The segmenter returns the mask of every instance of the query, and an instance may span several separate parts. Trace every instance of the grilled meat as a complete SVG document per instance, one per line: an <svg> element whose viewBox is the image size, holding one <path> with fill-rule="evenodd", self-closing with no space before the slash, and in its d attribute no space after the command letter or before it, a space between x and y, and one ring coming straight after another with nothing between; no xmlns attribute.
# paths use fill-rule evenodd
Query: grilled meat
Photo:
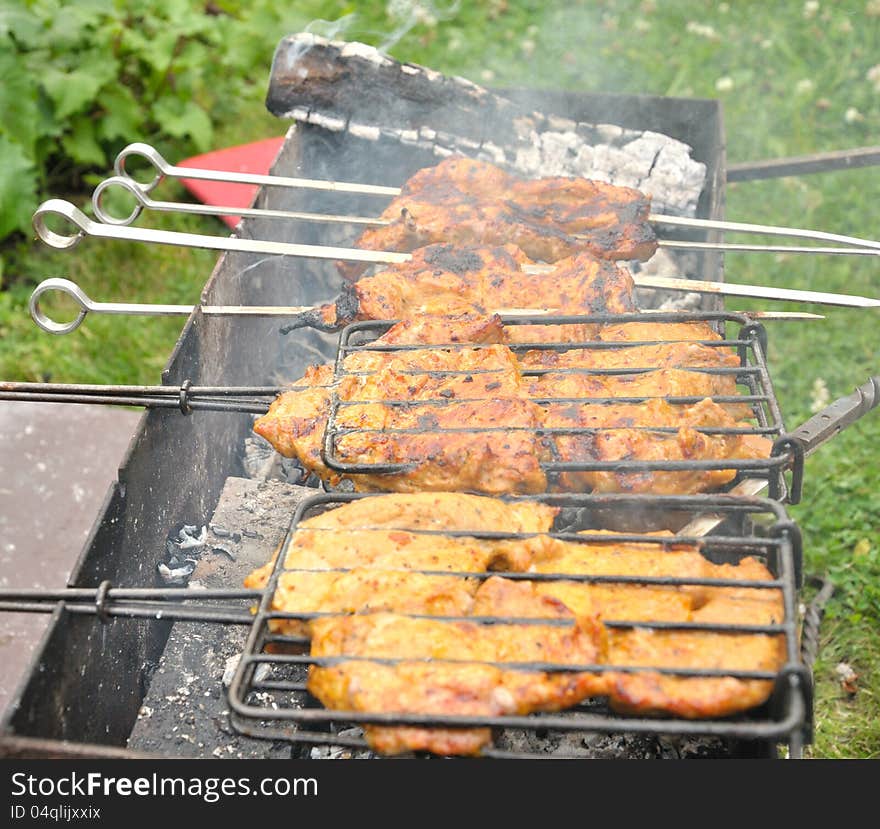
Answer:
<svg viewBox="0 0 880 829"><path fill-rule="evenodd" d="M293 613L325 612L350 613L385 611L416 614L457 615L467 614L479 581L443 573L483 573L489 570L526 571L536 559L548 555L553 541L546 534L517 540L476 538L466 531L521 533L547 533L557 509L541 504L514 504L480 496L452 493L420 493L361 499L300 522L287 548L271 609ZM275 564L274 559L244 580L247 587L261 590L267 585ZM308 632L308 624L292 619L272 622L273 631L301 636Z"/></svg>
<svg viewBox="0 0 880 829"><path fill-rule="evenodd" d="M656 237L649 221L650 199L636 190L578 178L519 179L487 163L464 158L454 158L415 173L381 216L391 224L366 230L358 239L356 247L373 250L408 251L434 243L453 243L457 245L484 245L517 244L531 259L554 262L585 250L601 258L626 260L650 258L656 249ZM363 266L348 262L341 266L343 274L351 280L363 272Z"/></svg>
<svg viewBox="0 0 880 829"><path fill-rule="evenodd" d="M494 345L481 349L464 349L453 352L440 349L404 352L368 375L348 375L337 387L339 399L358 403L339 407L340 426L364 431L344 432L337 437L336 453L348 463L408 464L407 470L391 474L359 474L355 479L360 489L376 488L403 491L460 489L491 493L544 491L547 480L539 465L540 443L537 431L542 410L523 395L514 355L504 346ZM324 387L324 407L318 414L309 406L304 417L298 402L299 392L286 393L274 401L267 415L257 421L255 431L271 442L282 455L299 457L300 462L330 481L338 480L338 474L326 467L319 457L330 407L330 392ZM441 421L449 426L451 409L441 404L445 401L482 400L468 407L470 430L455 432L439 432ZM440 406L424 406L426 401L441 401ZM389 431L414 428L417 432ZM400 401L393 404L369 401Z"/></svg>
<svg viewBox="0 0 880 829"><path fill-rule="evenodd" d="M307 688L327 707L353 711L448 715L496 716L558 710L572 705L591 694L595 682L593 674L582 672L553 672L504 667L504 663L546 663L562 665L592 665L601 659L603 631L593 619L575 617L561 602L532 595L519 598L515 608L504 598L494 604L487 596L480 604L487 616L526 616L571 622L563 625L483 624L473 621L443 621L390 614L376 614L319 620L313 623L312 657L352 657L342 663L312 666ZM491 740L489 728L434 728L365 725L365 734L373 747L383 753L423 750L443 754L475 754ZM390 664L372 660L394 660Z"/></svg>
<svg viewBox="0 0 880 829"><path fill-rule="evenodd" d="M334 456L343 463L396 468L352 473L357 488L405 491L462 489L492 494L547 491L548 483L542 465L553 461L588 462L748 458L767 457L770 443L760 438L738 434L704 434L700 429L730 429L744 426L734 418L748 414L746 407L717 404L700 396L736 393L734 377L673 368L619 375L590 375L601 363L635 371L652 365L723 368L739 362L732 354L697 342L666 342L612 350L528 351L519 356L500 343L481 348L427 348L396 352L361 350L344 361L345 375L334 385L337 395ZM339 472L327 468L320 455L331 404L332 371L325 367L310 369L303 383L309 388L281 395L254 427L284 455L295 458L325 479L338 483ZM590 472L565 472L555 486L645 492L698 492L724 485L735 476L732 470L621 473L601 470ZM590 404L589 397L656 396L667 394L665 382L673 380L677 391L700 400L687 406L658 399L638 404ZM547 371L566 376L559 394L540 374ZM558 401L574 390L586 401ZM572 434L572 429L591 429L590 433Z"/></svg>
<svg viewBox="0 0 880 829"><path fill-rule="evenodd" d="M500 247L458 247L451 244L436 244L415 250L411 262L388 267L349 286L336 302L305 313L295 322L284 327L285 333L304 324L332 331L355 320L397 320L441 315L486 314L504 308L550 310L563 315L635 312L631 275L606 260L598 259L588 253L581 253L557 262L552 271L541 273L525 272L524 266L535 264L513 244ZM599 331L599 325L580 324L559 326L512 326L508 332L515 342L589 340Z"/></svg>
<svg viewBox="0 0 880 829"><path fill-rule="evenodd" d="M625 713L673 715L688 718L727 716L762 703L770 693L772 682L736 677L737 672L778 671L785 658L780 634L651 628L654 623L703 623L707 625L769 625L783 621L781 594L777 589L713 586L711 579L754 581L773 579L764 565L750 556L735 564L712 564L692 546L665 542L666 533L656 533L657 543L619 543L614 533L598 533L598 540L564 541L545 534L554 510L529 504L509 505L489 499L446 494L369 498L317 517L291 547L286 565L314 569L348 566L355 572L398 577L399 597L380 591L375 600L338 582L319 584L315 596L297 594L314 586L302 580L293 591L280 581L273 608L297 613L315 609L358 614L320 618L310 623L312 666L308 689L329 708L370 713L497 717L563 709L591 696L608 696L612 707ZM489 728L366 724L364 733L379 752L429 751L444 754L476 754L491 740ZM418 569L483 572L487 566L533 572L545 578L511 581L498 574L476 587L477 579L459 579L467 594L460 602L436 601L437 591L424 591ZM434 554L418 541L419 533L449 517L449 531L467 531L472 518L482 521L481 530L506 529L539 533L526 539L489 540L435 536ZM667 585L626 583L632 578L666 577L708 580L708 585ZM731 674L712 677L688 676L705 668ZM523 624L520 619L552 620L571 624ZM333 544L338 529L344 552L335 551ZM435 615L462 616L455 620L423 618ZM571 665L590 670L553 670ZM488 617L499 620L490 626L480 621ZM622 627L605 622L642 623Z"/></svg>
<svg viewBox="0 0 880 829"><path fill-rule="evenodd" d="M736 433L706 434L698 429L732 429L740 426L723 407L707 399L686 407L674 407L664 400L655 398L639 404L589 405L551 404L546 407L545 426L562 430L587 429L585 433L553 435L558 461L612 462L621 460L640 461L702 461L769 456L770 442L760 438L747 442L744 435ZM715 490L732 481L736 474L734 469L689 469L683 470L650 470L634 472L620 472L608 469L561 472L559 484L563 490L667 494L686 494ZM665 425L670 431L659 431Z"/></svg>

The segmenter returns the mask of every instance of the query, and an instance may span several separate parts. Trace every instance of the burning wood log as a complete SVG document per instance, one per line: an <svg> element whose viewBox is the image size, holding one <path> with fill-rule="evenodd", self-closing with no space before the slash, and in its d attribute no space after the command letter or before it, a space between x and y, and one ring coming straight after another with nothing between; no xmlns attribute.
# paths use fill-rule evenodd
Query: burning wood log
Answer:
<svg viewBox="0 0 880 829"><path fill-rule="evenodd" d="M526 176L580 176L638 189L650 195L657 211L693 216L706 178L706 165L691 158L691 147L671 137L647 130L639 131L608 124L589 124L535 111L459 77L448 77L428 68L394 60L363 43L329 41L307 32L285 37L276 49L266 107L274 114L373 141L386 138L433 152L438 158L463 155L490 162Z"/></svg>

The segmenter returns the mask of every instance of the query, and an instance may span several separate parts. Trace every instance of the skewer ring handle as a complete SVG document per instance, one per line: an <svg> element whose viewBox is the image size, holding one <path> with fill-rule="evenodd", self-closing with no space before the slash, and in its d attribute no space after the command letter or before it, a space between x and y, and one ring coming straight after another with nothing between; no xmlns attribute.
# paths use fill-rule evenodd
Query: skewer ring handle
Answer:
<svg viewBox="0 0 880 829"><path fill-rule="evenodd" d="M138 219L146 205L144 186L135 181L128 176L112 176L100 182L93 192L92 199L92 207L98 220L107 224L120 225L130 225ZM128 216L120 218L112 215L103 208L102 199L105 192L112 187L118 187L124 189L134 197L136 202L132 210Z"/></svg>
<svg viewBox="0 0 880 829"><path fill-rule="evenodd" d="M158 185L161 180L172 168L160 153L151 145L139 142L135 142L127 146L117 154L114 164L114 170L117 176L130 179L136 183L143 192L150 192ZM152 180L148 183L137 182L125 169L126 159L133 156L144 159L157 171Z"/></svg>
<svg viewBox="0 0 880 829"><path fill-rule="evenodd" d="M49 199L38 207L33 216L33 227L41 240L52 247L59 249L70 249L76 246L82 239L89 227L90 221L86 215L71 203L61 199ZM66 219L78 228L77 232L71 235L64 235L51 230L46 223L46 217L51 215L58 216Z"/></svg>
<svg viewBox="0 0 880 829"><path fill-rule="evenodd" d="M72 281L62 278L48 278L40 283L31 294L29 301L29 307L30 315L38 326L47 332L57 335L69 334L81 325L92 306L90 298ZM74 299L79 305L77 317L68 323L59 323L48 317L41 309L39 303L40 296L50 291L56 291L66 294Z"/></svg>

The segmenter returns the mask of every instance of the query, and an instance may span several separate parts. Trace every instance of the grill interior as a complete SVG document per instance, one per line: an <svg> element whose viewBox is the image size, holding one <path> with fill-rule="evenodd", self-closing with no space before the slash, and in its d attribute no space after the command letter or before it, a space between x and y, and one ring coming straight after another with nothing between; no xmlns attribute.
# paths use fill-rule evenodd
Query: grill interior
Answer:
<svg viewBox="0 0 880 829"><path fill-rule="evenodd" d="M764 563L774 578L760 581L609 574L591 575L441 571L443 575L457 575L484 580L501 574L506 579L659 586L673 589L689 586L750 588L781 591L784 614L778 623L767 625L717 624L662 621L650 618L625 621L605 620L607 628L686 631L757 636L776 634L784 639L785 662L778 671L727 670L704 664L683 668L667 664L632 664L617 670L683 677L762 679L774 683L769 702L742 715L697 721L680 717L631 717L615 713L601 700L588 700L565 712L512 716L427 715L326 710L305 689L309 665L345 662L346 657L317 659L304 652L308 639L278 631L278 621L306 621L334 614L273 611L271 601L282 574L302 571L286 569L285 561L301 520L365 496L324 494L305 500L297 510L252 627L229 694L235 729L252 737L287 740L307 746L328 745L366 751L368 744L351 727L366 724L493 728L495 743L482 752L487 756L546 756L547 747L523 751L523 741L511 735L524 733L566 747L552 756L590 757L577 741L588 734L703 735L726 739L786 742L795 756L810 728L809 681L799 660L796 605L801 566L800 534L777 503L764 499L734 497L725 495L647 497L619 495L594 496L567 494L521 497L517 501L549 504L561 508L550 534L553 538L581 544L638 542L660 552L682 544L698 544L702 555L714 563L736 564L749 555ZM725 519L719 533L698 539L682 533L662 536L636 532L614 535L614 540L594 530L638 513L649 524L673 513L680 524L704 512L720 513ZM516 671L602 672L609 666L548 663L517 663ZM459 537L517 539L537 534L486 532L476 528L451 534ZM539 620L481 616L480 625L533 624ZM442 531L412 530L442 536ZM437 575L437 571L407 571Z"/></svg>

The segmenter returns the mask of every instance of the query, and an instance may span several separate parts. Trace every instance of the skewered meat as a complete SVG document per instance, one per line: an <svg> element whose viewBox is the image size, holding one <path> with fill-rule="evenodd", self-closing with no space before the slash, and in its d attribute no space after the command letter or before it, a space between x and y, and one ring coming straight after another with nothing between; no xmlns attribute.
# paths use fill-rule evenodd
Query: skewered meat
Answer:
<svg viewBox="0 0 880 829"><path fill-rule="evenodd" d="M554 262L585 250L600 258L628 260L650 258L656 249L656 237L648 219L651 199L636 190L578 178L519 179L487 163L464 158L453 158L414 174L381 216L391 224L366 230L358 239L356 247L372 250L409 251L433 243L496 245L510 243L518 245L531 259ZM341 271L351 280L363 271L363 265L344 264Z"/></svg>
<svg viewBox="0 0 880 829"><path fill-rule="evenodd" d="M433 315L484 314L503 308L542 310L549 307L560 315L619 313L635 312L632 276L610 262L583 252L559 261L551 271L544 273L527 273L522 267L535 264L513 244L500 247L458 247L451 244L436 244L415 250L411 262L392 266L350 285L336 302L302 314L298 320L284 327L285 333L304 324L334 330L355 320L388 320L418 318ZM552 341L583 341L592 338L600 328L597 324L556 326L512 326L509 333L515 342Z"/></svg>
<svg viewBox="0 0 880 829"><path fill-rule="evenodd" d="M748 458L767 457L770 442L743 434L706 434L697 430L743 428L733 417L744 413L703 399L692 405L673 405L660 399L641 404L590 405L589 398L580 402L553 402L540 380L522 376L521 369L586 372L608 361L625 369L644 368L652 364L712 367L739 365L735 357L719 349L691 342L670 342L615 350L529 351L518 357L505 346L419 349L397 352L360 350L345 359L346 375L334 386L340 403L336 413L335 458L349 464L397 466L394 470L361 471L352 476L358 488L404 491L461 489L492 494L547 491L548 483L541 464L555 461L586 462ZM295 458L327 480L338 482L339 474L322 463L321 448L331 405L331 369L311 369L304 381L317 386L281 395L254 427L284 455ZM734 478L733 470L688 470L681 472L565 472L558 486L646 492L697 492L718 487ZM664 381L672 379L692 396L736 392L734 377L666 369L659 373L602 376L592 387L602 397L619 397L638 387L641 396L666 395ZM591 433L571 434L571 429L591 429Z"/></svg>

